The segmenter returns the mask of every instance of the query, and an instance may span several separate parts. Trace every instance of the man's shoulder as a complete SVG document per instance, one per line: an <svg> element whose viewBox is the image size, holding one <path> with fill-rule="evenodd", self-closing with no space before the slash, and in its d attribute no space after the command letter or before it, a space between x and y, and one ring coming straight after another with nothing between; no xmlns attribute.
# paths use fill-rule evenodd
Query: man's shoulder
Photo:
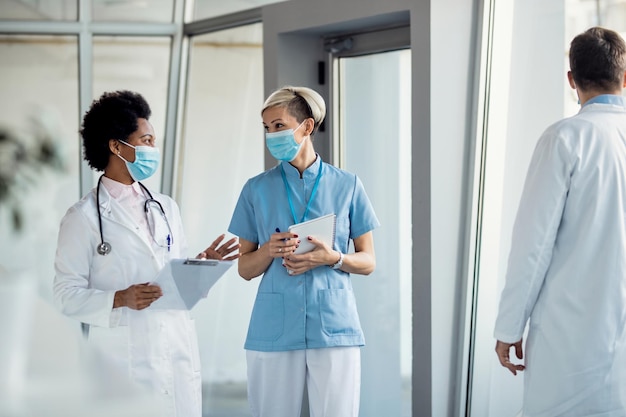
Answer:
<svg viewBox="0 0 626 417"><path fill-rule="evenodd" d="M574 132L581 132L585 130L594 128L602 125L602 121L595 117L588 117L584 114L578 113L574 115L555 122L546 129L544 135L568 135Z"/></svg>

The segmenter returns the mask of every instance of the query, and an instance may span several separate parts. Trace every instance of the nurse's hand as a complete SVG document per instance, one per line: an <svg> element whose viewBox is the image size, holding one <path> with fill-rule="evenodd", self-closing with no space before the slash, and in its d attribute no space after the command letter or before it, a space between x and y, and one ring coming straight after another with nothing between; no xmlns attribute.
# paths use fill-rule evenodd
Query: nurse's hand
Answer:
<svg viewBox="0 0 626 417"><path fill-rule="evenodd" d="M299 245L300 241L297 234L295 234L288 232L276 232L270 236L270 239L263 245L267 247L268 254L272 258L285 258L293 253Z"/></svg>
<svg viewBox="0 0 626 417"><path fill-rule="evenodd" d="M240 247L236 237L232 238L225 243L220 245L220 243L225 239L225 234L222 234L213 241L213 243L196 257L198 259L204 259L227 260L225 261L235 260L240 257L240 253L233 254L233 252L238 251Z"/></svg>
<svg viewBox="0 0 626 417"><path fill-rule="evenodd" d="M339 256L338 252L329 247L327 244L311 236L307 236L307 240L315 245L315 248L310 252L299 254L293 254L285 257L283 264L287 269L290 275L298 275L322 265L332 265L337 262Z"/></svg>
<svg viewBox="0 0 626 417"><path fill-rule="evenodd" d="M147 283L142 284L136 284L129 287L125 290L117 291L115 294L113 308L124 307L124 306L135 310L141 310L148 307L156 300L162 296L162 289L157 285Z"/></svg>
<svg viewBox="0 0 626 417"><path fill-rule="evenodd" d="M520 364L513 364L509 359L509 352L511 347L515 348L516 357L521 360L523 356L522 339L514 343L509 343L503 342L498 340L496 344L495 350L499 360L502 366L508 369L513 375L517 375L517 371L521 371L525 370L525 366Z"/></svg>

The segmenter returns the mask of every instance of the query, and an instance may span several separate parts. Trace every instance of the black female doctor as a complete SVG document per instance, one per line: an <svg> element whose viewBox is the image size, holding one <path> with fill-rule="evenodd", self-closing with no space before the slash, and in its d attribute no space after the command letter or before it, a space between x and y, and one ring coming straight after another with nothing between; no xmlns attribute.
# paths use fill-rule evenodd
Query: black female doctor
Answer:
<svg viewBox="0 0 626 417"><path fill-rule="evenodd" d="M149 105L141 95L126 90L104 94L93 103L83 120L82 134L85 159L93 169L104 172L93 190L69 209L61 222L55 263L54 298L63 313L89 326L88 341L97 345L119 370L135 382L148 388L169 417L201 417L201 377L195 325L188 311L145 309L162 295L160 287L148 283L171 258L186 258L186 242L177 205L169 196L150 191L139 182L155 173L160 159L154 130L149 121L151 111ZM223 234L197 257L230 260L238 258L236 239L232 239L221 245Z"/></svg>

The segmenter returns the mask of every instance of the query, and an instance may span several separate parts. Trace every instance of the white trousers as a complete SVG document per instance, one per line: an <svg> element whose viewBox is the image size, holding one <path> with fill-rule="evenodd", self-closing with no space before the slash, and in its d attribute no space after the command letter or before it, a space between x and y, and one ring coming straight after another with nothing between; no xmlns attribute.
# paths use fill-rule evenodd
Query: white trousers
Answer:
<svg viewBox="0 0 626 417"><path fill-rule="evenodd" d="M248 399L253 417L300 417L305 381L307 385L311 417L359 417L361 367L359 347L334 347L327 348L273 352L247 351Z"/></svg>

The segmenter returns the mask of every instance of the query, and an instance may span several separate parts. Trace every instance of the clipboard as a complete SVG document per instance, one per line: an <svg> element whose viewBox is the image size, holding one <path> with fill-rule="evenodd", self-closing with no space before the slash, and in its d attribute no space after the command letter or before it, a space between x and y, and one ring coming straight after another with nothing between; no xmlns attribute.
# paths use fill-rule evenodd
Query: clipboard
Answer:
<svg viewBox="0 0 626 417"><path fill-rule="evenodd" d="M183 310L191 310L201 298L206 298L210 289L234 263L234 261L221 261L209 259L183 259L171 259L163 268L152 282L162 288L163 296L151 304L149 308L160 310L170 309Z"/></svg>
<svg viewBox="0 0 626 417"><path fill-rule="evenodd" d="M336 222L336 215L332 213L303 222L295 224L288 228L289 232L297 234L302 237L300 245L294 252L296 254L305 253L314 249L315 245L309 242L306 238L306 236L312 236L325 243L331 248L333 248L335 236Z"/></svg>

